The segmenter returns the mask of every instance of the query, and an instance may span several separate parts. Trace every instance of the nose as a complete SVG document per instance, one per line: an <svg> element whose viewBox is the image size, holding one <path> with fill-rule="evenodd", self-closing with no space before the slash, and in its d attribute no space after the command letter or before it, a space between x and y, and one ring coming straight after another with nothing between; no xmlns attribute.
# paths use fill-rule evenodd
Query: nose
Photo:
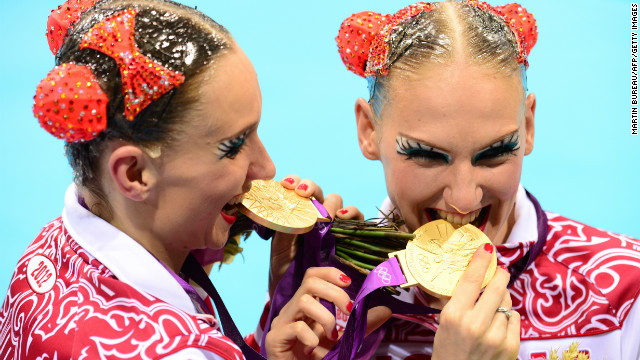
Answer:
<svg viewBox="0 0 640 360"><path fill-rule="evenodd" d="M483 191L478 178L474 173L474 167L470 164L462 164L459 166L452 166L448 175L447 187L445 185L443 196L446 203L460 213L465 214L477 210L480 206L483 195Z"/></svg>
<svg viewBox="0 0 640 360"><path fill-rule="evenodd" d="M272 179L275 175L275 166L261 140L257 138L256 146L251 149L253 153L252 160L247 173L247 180L266 179Z"/></svg>

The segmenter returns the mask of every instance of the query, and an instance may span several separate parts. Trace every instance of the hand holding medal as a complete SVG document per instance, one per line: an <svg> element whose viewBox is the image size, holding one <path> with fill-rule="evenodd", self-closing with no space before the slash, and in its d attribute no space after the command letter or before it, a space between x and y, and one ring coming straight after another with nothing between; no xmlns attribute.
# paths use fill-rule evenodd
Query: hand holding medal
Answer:
<svg viewBox="0 0 640 360"><path fill-rule="evenodd" d="M380 232L376 229L362 229L368 222L360 221L347 222L338 219L333 224L332 233L341 240L336 240L336 254L343 253L342 261L364 272L374 267L345 255L345 251L354 257L354 242L379 238L377 250L384 249L391 259L380 264L366 280L355 300L355 309L340 288L351 285L351 280L335 268L309 268L300 286L271 323L273 331L265 341L287 343L306 355L308 352L328 358L344 358L352 356L357 351L365 332L367 308L357 309L367 294L381 287L396 286L403 288L417 286L432 296L449 299L459 282L458 296L445 306L443 314L451 319L450 313L461 314L473 313L477 320L482 318L477 313L491 315L489 328L505 328L504 324L492 325L493 319L510 321L509 317L495 312L499 305L510 309L510 301L501 290L501 281L490 282L496 272L496 256L490 240L480 231L471 225L456 228L444 220L428 223L412 234L402 233L395 228ZM328 222L328 215L317 201L300 196L292 189L286 189L275 181L260 181L243 199L239 210L259 224L288 233L303 233L313 226L312 221ZM353 323L358 319L359 324L351 326L351 333L362 333L342 342L327 354L328 348L338 339L333 315L317 302L320 298L329 300L345 313L355 312L351 315ZM446 350L447 339L460 339L468 325L446 319L441 325L444 333L457 335L441 337L439 349ZM480 291L488 284L499 291L492 291L476 304ZM294 331L301 321L309 325L305 332ZM378 263L382 262L382 257L364 253ZM507 272L500 270L498 278L508 278ZM322 341L330 343L313 349ZM487 312L485 308L493 306L493 310ZM384 318L379 324L390 315L385 313ZM469 264L470 271L464 272ZM472 256L477 259L470 263Z"/></svg>

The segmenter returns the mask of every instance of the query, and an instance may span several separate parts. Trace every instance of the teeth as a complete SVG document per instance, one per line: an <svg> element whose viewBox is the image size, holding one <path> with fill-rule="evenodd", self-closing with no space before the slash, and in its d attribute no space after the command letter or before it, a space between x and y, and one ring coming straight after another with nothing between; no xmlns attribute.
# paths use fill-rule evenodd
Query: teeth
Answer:
<svg viewBox="0 0 640 360"><path fill-rule="evenodd" d="M444 219L451 223L455 225L465 225L469 223L474 221L479 215L482 209L473 212L465 215L451 213L439 210L436 211L437 215L442 219Z"/></svg>
<svg viewBox="0 0 640 360"><path fill-rule="evenodd" d="M230 205L234 205L240 203L242 199L242 196L237 196L233 198L227 203Z"/></svg>

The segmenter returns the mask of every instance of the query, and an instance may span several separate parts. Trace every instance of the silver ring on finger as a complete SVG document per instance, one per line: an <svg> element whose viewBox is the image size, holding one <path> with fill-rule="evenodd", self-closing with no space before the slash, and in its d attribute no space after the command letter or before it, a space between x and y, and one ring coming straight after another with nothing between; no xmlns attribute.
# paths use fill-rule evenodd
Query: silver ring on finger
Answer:
<svg viewBox="0 0 640 360"><path fill-rule="evenodd" d="M510 320L512 313L511 309L510 309L503 307L498 307L496 311L497 312L504 313L507 318L507 320Z"/></svg>

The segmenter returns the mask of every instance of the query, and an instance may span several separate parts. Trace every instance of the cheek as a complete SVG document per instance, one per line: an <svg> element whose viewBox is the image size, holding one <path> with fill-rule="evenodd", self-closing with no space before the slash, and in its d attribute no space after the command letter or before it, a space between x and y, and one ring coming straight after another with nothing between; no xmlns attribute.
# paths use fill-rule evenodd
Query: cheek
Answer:
<svg viewBox="0 0 640 360"><path fill-rule="evenodd" d="M512 199L517 192L520 182L522 166L522 158L520 157L513 161L497 168L492 173L490 177L492 179L488 183L492 194L503 201L508 201Z"/></svg>
<svg viewBox="0 0 640 360"><path fill-rule="evenodd" d="M393 202L397 206L404 212L409 211L428 201L439 190L437 182L438 176L435 170L417 166L413 161L407 161L404 157L393 154L392 158L382 159L383 163L388 194Z"/></svg>

